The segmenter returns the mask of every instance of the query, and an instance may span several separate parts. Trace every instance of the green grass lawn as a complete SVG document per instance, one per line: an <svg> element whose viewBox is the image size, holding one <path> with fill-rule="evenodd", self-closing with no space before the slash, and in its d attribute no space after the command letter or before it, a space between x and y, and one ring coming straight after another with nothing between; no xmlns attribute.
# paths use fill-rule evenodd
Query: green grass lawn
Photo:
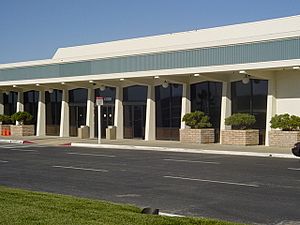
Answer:
<svg viewBox="0 0 300 225"><path fill-rule="evenodd" d="M214 225L233 225L233 223L224 222L199 218L189 218L167 217L151 215L144 215L140 213L141 209L128 205L114 204L102 201L93 200L68 196L55 194L41 193L8 188L0 186L0 224L9 225L19 224L30 225L49 225L71 225L75 224L82 225L88 224L91 225L95 224L116 225L143 225L147 224L152 225L176 225L189 225L193 224Z"/></svg>

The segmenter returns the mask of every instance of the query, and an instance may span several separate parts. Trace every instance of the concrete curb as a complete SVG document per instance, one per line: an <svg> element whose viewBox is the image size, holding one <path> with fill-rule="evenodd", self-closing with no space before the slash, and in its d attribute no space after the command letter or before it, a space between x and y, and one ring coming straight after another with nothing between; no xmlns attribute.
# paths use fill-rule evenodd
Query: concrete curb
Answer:
<svg viewBox="0 0 300 225"><path fill-rule="evenodd" d="M23 140L16 140L4 139L0 139L0 143L13 144L33 144L34 142Z"/></svg>
<svg viewBox="0 0 300 225"><path fill-rule="evenodd" d="M196 149L174 148L163 147L145 146L123 145L98 144L80 143L71 143L71 146L76 147L98 148L120 149L133 150L143 150L148 151L146 150L159 151L172 152L193 153L208 154L229 155L242 156L263 157L284 158L295 159L299 159L291 153L290 154L278 153L267 153L249 152L235 151L213 150L206 150L202 149L196 150Z"/></svg>

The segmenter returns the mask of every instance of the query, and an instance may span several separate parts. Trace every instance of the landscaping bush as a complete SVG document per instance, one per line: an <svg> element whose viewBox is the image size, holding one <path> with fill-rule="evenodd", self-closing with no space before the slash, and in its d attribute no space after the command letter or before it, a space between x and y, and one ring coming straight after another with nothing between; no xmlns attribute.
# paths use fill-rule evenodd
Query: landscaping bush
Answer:
<svg viewBox="0 0 300 225"><path fill-rule="evenodd" d="M256 121L255 116L245 113L236 113L225 119L225 125L232 126L233 126L234 129L241 130L250 129L252 126Z"/></svg>
<svg viewBox="0 0 300 225"><path fill-rule="evenodd" d="M27 112L18 112L16 113L11 116L11 120L15 122L16 121L17 121L21 124L20 125L27 123L29 123L32 119L33 118L31 114Z"/></svg>
<svg viewBox="0 0 300 225"><path fill-rule="evenodd" d="M271 128L277 129L278 128L284 131L296 131L300 130L300 117L298 116L286 114L279 114L281 115L277 115L273 116L270 122L271 124Z"/></svg>
<svg viewBox="0 0 300 225"><path fill-rule="evenodd" d="M7 115L0 115L0 122L7 123L11 123L11 117Z"/></svg>
<svg viewBox="0 0 300 225"><path fill-rule="evenodd" d="M209 121L209 117L203 112L199 111L194 111L196 112L193 112L185 114L182 120L184 122L193 129L197 129L208 128L212 127L212 125Z"/></svg>

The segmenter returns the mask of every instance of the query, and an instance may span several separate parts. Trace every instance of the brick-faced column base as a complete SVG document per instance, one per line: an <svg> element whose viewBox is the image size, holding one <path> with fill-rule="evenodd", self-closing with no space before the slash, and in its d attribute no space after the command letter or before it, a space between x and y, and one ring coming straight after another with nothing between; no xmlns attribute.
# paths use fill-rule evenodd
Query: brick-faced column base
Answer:
<svg viewBox="0 0 300 225"><path fill-rule="evenodd" d="M241 145L245 146L252 145L258 145L259 143L259 130L222 130L221 133L221 144L230 145Z"/></svg>

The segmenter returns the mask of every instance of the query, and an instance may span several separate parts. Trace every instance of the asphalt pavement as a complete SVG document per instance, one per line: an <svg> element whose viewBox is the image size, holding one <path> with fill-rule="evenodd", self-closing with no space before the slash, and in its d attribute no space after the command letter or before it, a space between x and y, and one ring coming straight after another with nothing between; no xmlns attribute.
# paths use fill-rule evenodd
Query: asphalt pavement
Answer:
<svg viewBox="0 0 300 225"><path fill-rule="evenodd" d="M253 224L298 224L300 220L299 208L300 204L300 159L287 159L221 155L129 150L80 148L72 147L55 147L31 145L6 144L8 145L0 145L0 185L56 193L106 200L121 203L128 203L143 207L149 206L159 208L162 212L188 216L206 217Z"/></svg>

